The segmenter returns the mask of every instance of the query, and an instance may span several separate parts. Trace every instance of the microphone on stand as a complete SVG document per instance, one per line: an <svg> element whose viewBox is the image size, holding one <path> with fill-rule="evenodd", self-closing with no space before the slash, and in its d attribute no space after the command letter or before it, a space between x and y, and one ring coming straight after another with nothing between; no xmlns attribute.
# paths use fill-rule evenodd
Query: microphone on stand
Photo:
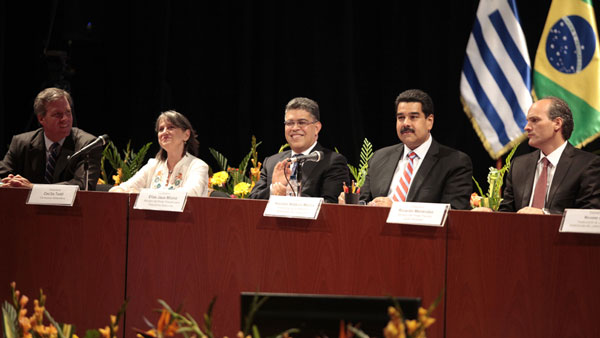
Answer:
<svg viewBox="0 0 600 338"><path fill-rule="evenodd" d="M70 161L80 156L81 155L86 154L95 149L99 147L102 147L106 145L109 141L110 140L108 134L103 134L105 135L100 136L95 140L71 155L66 158Z"/></svg>
<svg viewBox="0 0 600 338"><path fill-rule="evenodd" d="M304 162L308 161L319 162L323 157L323 152L321 151L314 151L307 155L299 155L288 159L287 161L292 163L297 162Z"/></svg>

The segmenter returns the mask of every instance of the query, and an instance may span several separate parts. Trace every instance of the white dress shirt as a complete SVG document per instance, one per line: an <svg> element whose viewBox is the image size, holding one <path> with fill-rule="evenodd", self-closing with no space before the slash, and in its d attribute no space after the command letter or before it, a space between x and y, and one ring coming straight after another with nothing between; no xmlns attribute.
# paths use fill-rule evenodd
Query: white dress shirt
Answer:
<svg viewBox="0 0 600 338"><path fill-rule="evenodd" d="M545 201L547 200L547 197L550 190L553 177L555 171L561 156L567 144L567 140L565 142L551 153L545 156L542 151L540 151L540 157L537 163L534 179L534 183L532 187L531 195L529 203L529 206L531 206L533 202L534 194L538 179L543 169L543 163L542 159L545 157L547 158L549 162L547 170L547 183Z"/></svg>

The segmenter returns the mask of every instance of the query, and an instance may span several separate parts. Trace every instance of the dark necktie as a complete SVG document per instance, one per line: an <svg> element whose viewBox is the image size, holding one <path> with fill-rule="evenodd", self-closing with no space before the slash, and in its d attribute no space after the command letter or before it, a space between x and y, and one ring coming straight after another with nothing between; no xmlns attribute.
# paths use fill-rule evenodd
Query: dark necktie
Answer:
<svg viewBox="0 0 600 338"><path fill-rule="evenodd" d="M547 189L547 174L549 162L545 156L542 160L543 166L542 170L538 178L534 192L533 202L532 203L532 207L540 209L543 209L544 207Z"/></svg>
<svg viewBox="0 0 600 338"><path fill-rule="evenodd" d="M56 142L51 145L50 149L50 153L47 162L45 174L45 182L49 184L53 183L54 168L55 170L56 161L58 153L59 143Z"/></svg>
<svg viewBox="0 0 600 338"><path fill-rule="evenodd" d="M293 162L291 166L291 176L289 177L296 178L296 171L298 164L297 160L296 162ZM292 157L292 158L297 157L303 154L294 154Z"/></svg>

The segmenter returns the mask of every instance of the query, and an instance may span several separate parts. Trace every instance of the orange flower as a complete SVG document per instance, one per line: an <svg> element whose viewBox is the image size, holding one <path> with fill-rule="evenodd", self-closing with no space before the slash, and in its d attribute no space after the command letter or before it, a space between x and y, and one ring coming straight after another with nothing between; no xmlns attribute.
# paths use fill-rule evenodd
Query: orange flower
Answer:
<svg viewBox="0 0 600 338"><path fill-rule="evenodd" d="M153 335L155 338L157 333L161 337L173 337L178 330L178 326L175 320L171 321L171 315L166 309L162 309L161 315L157 324L157 330Z"/></svg>
<svg viewBox="0 0 600 338"><path fill-rule="evenodd" d="M472 208L478 207L482 206L480 204L482 197L477 194L478 193L473 193L470 198L470 203Z"/></svg>

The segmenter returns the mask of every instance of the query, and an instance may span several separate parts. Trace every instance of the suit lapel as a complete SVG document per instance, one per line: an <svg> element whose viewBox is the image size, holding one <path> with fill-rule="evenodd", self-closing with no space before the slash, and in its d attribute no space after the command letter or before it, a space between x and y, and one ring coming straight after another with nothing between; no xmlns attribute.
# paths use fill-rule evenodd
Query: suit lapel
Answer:
<svg viewBox="0 0 600 338"><path fill-rule="evenodd" d="M574 155L573 147L569 144L567 144L560 158L552 179L550 191L548 195L548 200L546 206L552 205L552 200L563 181L567 176L567 173L570 167L571 163L571 159Z"/></svg>
<svg viewBox="0 0 600 338"><path fill-rule="evenodd" d="M67 167L68 163L67 157L74 153L74 141L72 135L72 131L69 136L67 136L60 150L56 163L54 174L53 176L54 182L58 182L62 181L60 178L66 167Z"/></svg>
<svg viewBox="0 0 600 338"><path fill-rule="evenodd" d="M311 174L317 166L322 165L322 162L305 161L303 165L301 171L302 169L302 191L304 192L309 191L312 183L311 177L313 177ZM324 151L324 149L318 142L310 152L317 151ZM320 175L315 175L314 177L320 177ZM291 156L291 153L287 156ZM312 192L315 193L320 193L318 192Z"/></svg>
<svg viewBox="0 0 600 338"><path fill-rule="evenodd" d="M378 173L381 175L381 179L375 181L381 185L379 186L370 188L375 192L381 192L380 196L387 196L388 192L395 187L397 182L392 182L396 168L399 162L403 155L404 145L400 142L395 148L391 156L386 157L384 161L378 169Z"/></svg>
<svg viewBox="0 0 600 338"><path fill-rule="evenodd" d="M409 193L407 197L407 201L414 201L416 195L425 181L433 167L435 166L438 161L439 146L436 141L432 139L431 145L425 157L422 161L416 174L411 184L409 189Z"/></svg>
<svg viewBox="0 0 600 338"><path fill-rule="evenodd" d="M39 132L30 142L30 152L32 161L30 165L31 167L31 173L36 177L29 177L31 182L37 182L41 183L44 182L44 175L47 161L46 156L45 140L43 132Z"/></svg>
<svg viewBox="0 0 600 338"><path fill-rule="evenodd" d="M523 182L517 178L513 178L513 184L524 184L524 188L521 203L522 207L528 206L531 199L533 186L535 177L535 172L537 167L537 163L540 155L538 150L529 155L525 160L525 165L520 167L525 170L523 172L517 173L514 173L524 178ZM518 188L514 187L512 191L516 191Z"/></svg>

